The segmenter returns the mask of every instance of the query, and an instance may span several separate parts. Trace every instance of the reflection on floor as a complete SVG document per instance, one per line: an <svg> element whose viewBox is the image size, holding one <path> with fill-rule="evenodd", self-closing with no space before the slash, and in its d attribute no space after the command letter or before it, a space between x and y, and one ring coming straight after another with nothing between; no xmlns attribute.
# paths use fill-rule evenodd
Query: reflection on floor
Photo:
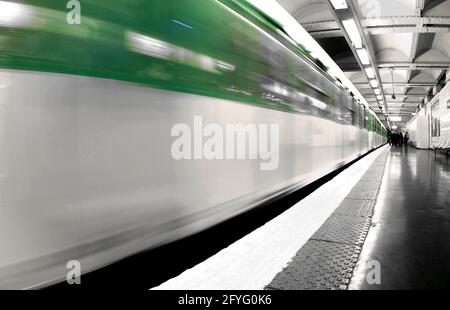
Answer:
<svg viewBox="0 0 450 310"><path fill-rule="evenodd" d="M373 219L373 223L365 243L356 269L350 284L350 289L423 289L450 288L450 160L445 155L426 150L419 150L409 147L391 147ZM380 263L380 284L368 284L367 275L373 280L375 275L369 272L375 269L372 259Z"/></svg>

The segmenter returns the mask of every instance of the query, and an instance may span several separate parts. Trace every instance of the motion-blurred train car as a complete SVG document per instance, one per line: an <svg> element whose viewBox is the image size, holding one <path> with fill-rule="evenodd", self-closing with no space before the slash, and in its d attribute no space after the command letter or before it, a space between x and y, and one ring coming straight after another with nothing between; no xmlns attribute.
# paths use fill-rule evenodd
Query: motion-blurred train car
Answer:
<svg viewBox="0 0 450 310"><path fill-rule="evenodd" d="M83 0L79 17L76 5L66 8L64 1L42 0L0 1L0 261L0 288L34 288L65 280L68 260L80 260L83 271L90 271L138 252L178 239L216 224L273 198L300 188L385 143L385 129L370 110L359 104L343 86L326 72L327 68L289 37L276 22L243 0ZM219 133L230 125L246 128L277 128L268 145L274 147L258 153L249 145L233 144L240 156L223 157L217 148L213 156L207 158L195 148L206 146L204 130L209 123ZM191 147L191 159L173 157L176 126L192 129L188 138L193 143L180 149ZM277 159L270 169L261 169L262 163ZM201 122L200 131L195 132L196 120Z"/></svg>

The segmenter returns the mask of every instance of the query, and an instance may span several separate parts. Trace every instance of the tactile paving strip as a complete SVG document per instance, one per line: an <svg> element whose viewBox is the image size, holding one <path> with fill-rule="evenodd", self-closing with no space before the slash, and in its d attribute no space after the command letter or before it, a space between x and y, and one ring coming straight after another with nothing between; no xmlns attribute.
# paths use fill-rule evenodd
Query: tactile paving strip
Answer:
<svg viewBox="0 0 450 310"><path fill-rule="evenodd" d="M369 180L361 180L356 184L354 188L366 188L373 191L377 191L379 188L381 184L381 179L373 179Z"/></svg>
<svg viewBox="0 0 450 310"><path fill-rule="evenodd" d="M383 175L383 173L379 171L369 171L360 179L363 180L380 180L381 182Z"/></svg>
<svg viewBox="0 0 450 310"><path fill-rule="evenodd" d="M294 289L311 290L334 289L347 289L361 250L371 224L371 220L382 180L386 160L389 152L385 151L373 163L342 203L320 228L298 252L289 265L275 277L265 289L281 289L285 290Z"/></svg>
<svg viewBox="0 0 450 310"><path fill-rule="evenodd" d="M377 198L378 194L378 190L381 184L381 183L371 181L367 181L371 185L368 185L360 182L364 182L366 181L360 181L351 191L346 198L355 199L367 199L374 200Z"/></svg>
<svg viewBox="0 0 450 310"><path fill-rule="evenodd" d="M269 289L292 290L315 290L336 289L341 290L346 288L350 280L354 268L358 259L361 250L360 246L309 240L296 255L291 263L284 271L279 273L267 287Z"/></svg>
<svg viewBox="0 0 450 310"><path fill-rule="evenodd" d="M337 214L332 214L328 219L312 237L311 239L339 243L362 245L364 242L371 224L371 218L366 218Z"/></svg>
<svg viewBox="0 0 450 310"><path fill-rule="evenodd" d="M378 194L378 191L381 186L382 178L373 178L375 179L365 180L360 180L353 189L354 190L369 191L375 194ZM376 199L376 197L372 199Z"/></svg>
<svg viewBox="0 0 450 310"><path fill-rule="evenodd" d="M375 200L366 200L352 199L346 198L336 210L334 214L339 214L349 216L353 216L367 218L371 217L373 215L374 209L376 202Z"/></svg>

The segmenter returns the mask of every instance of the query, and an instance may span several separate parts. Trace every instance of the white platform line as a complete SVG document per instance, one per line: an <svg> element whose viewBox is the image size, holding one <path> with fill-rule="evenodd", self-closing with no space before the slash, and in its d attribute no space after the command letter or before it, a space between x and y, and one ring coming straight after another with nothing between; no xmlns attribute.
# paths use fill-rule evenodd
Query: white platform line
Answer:
<svg viewBox="0 0 450 310"><path fill-rule="evenodd" d="M375 159L384 151L386 146L371 153L348 168L295 205L272 220L201 263L153 289L160 290L258 290L262 289L289 263L296 253L320 227L345 198L360 179ZM184 259L181 255L179 259Z"/></svg>

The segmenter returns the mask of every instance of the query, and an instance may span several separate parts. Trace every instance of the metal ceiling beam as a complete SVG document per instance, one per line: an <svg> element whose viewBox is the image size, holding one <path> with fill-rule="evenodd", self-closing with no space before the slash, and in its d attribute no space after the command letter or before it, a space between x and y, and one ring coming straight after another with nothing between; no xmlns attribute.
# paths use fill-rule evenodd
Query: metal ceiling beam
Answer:
<svg viewBox="0 0 450 310"><path fill-rule="evenodd" d="M335 20L331 21L316 22L308 23L303 23L302 26L311 35L316 39L326 38L339 37L344 37L345 35L343 30L342 32L339 22Z"/></svg>
<svg viewBox="0 0 450 310"><path fill-rule="evenodd" d="M385 27L369 28L368 31L372 34L377 35L381 34L400 33L417 33L415 34L422 33L450 33L450 27L439 27L429 26L425 27L425 26L421 27L409 26L399 26L397 27ZM335 35L338 36L338 34Z"/></svg>
<svg viewBox="0 0 450 310"><path fill-rule="evenodd" d="M399 94L398 97L407 98L411 99L412 98L423 98L427 96L427 94L425 93L423 94ZM367 99L369 101L375 102L375 96L368 96ZM404 102L406 103L419 103L419 100L412 102ZM384 98L391 98L388 96ZM388 101L387 103L389 103Z"/></svg>
<svg viewBox="0 0 450 310"><path fill-rule="evenodd" d="M343 37L343 31L341 30L332 30L330 31L312 32L309 34L315 39L321 39L334 38Z"/></svg>
<svg viewBox="0 0 450 310"><path fill-rule="evenodd" d="M339 23L335 20L331 20L333 21L323 21L319 22L303 23L302 25L304 29L311 33L318 32L323 32L337 30L341 30Z"/></svg>
<svg viewBox="0 0 450 310"><path fill-rule="evenodd" d="M418 50L420 34L428 32L430 28L425 27L426 22L422 16L422 11L425 6L425 0L416 0L415 7L415 16L406 16L402 18L398 18L394 21L397 23L404 23L408 21L408 18L412 28L412 40L410 50L409 61L412 65L416 58ZM417 105L415 104L406 104L407 97L402 97L403 104L399 106L397 104L391 103L391 109L393 110L406 111L410 112L410 117L412 116L411 114L416 111ZM413 74L413 70L408 70L406 78L408 82L403 85L400 83L396 84L399 86L412 87L431 87L435 86L435 83L410 83ZM399 32L406 32L403 26L397 28L393 28ZM440 30L434 29L435 32L445 32L445 26L444 30ZM394 92L396 83L392 83L391 86ZM450 25L450 18L447 23ZM394 66L391 70L395 70Z"/></svg>
<svg viewBox="0 0 450 310"><path fill-rule="evenodd" d="M409 59L410 63L414 63L415 58L416 58L419 41L419 38L420 28L423 27L423 23L418 21L417 20L417 19L421 19L422 11L423 10L425 5L425 1L423 0L416 0L416 5L415 3L416 11L416 18L412 18L413 23L413 27L415 24L416 32L413 33L413 39L411 45L411 50ZM412 76L412 70L407 71L407 79L409 82ZM413 22L416 21L416 23Z"/></svg>
<svg viewBox="0 0 450 310"><path fill-rule="evenodd" d="M409 110L414 109L418 106L416 105L412 106L400 105L396 105L398 106L393 106L389 108L392 110Z"/></svg>
<svg viewBox="0 0 450 310"><path fill-rule="evenodd" d="M399 95L403 97L414 98L423 98L427 96L426 92L425 94L407 94Z"/></svg>
<svg viewBox="0 0 450 310"><path fill-rule="evenodd" d="M403 87L432 87L436 85L437 84L432 82L426 83L419 83L401 82L396 82L392 83L392 81L387 81L389 82L382 81L383 85L393 85ZM357 83L352 83L356 86L363 86L367 85L367 83L361 82Z"/></svg>
<svg viewBox="0 0 450 310"><path fill-rule="evenodd" d="M412 104L405 104L401 102L393 102L389 103L393 106L390 107L394 109L399 109L404 108L406 109L413 108L418 105L416 104L418 103Z"/></svg>
<svg viewBox="0 0 450 310"><path fill-rule="evenodd" d="M399 26L397 27L386 27L368 28L368 31L372 34L377 35L381 34L400 33L417 33L415 34L422 33L450 33L450 27L444 27L424 26L420 27L410 26Z"/></svg>
<svg viewBox="0 0 450 310"><path fill-rule="evenodd" d="M411 15L409 16L392 16L388 17L368 18L362 21L363 26L368 27L396 26L403 25L415 25L419 24L426 25L433 25L450 26L450 17L446 16L439 16L423 17L419 15ZM420 3L420 0L416 4L416 9L423 10L423 3Z"/></svg>
<svg viewBox="0 0 450 310"><path fill-rule="evenodd" d="M391 108L398 109L402 108L409 109L414 108L418 105L417 103L411 104L405 104L389 103L392 104Z"/></svg>
<svg viewBox="0 0 450 310"><path fill-rule="evenodd" d="M418 15L416 16L401 16L372 18L368 18L361 21L362 26L372 34L401 33L450 33L450 17L423 17ZM314 37L318 38L341 37L345 35L337 21L325 21L321 22L302 23L302 26ZM421 12L423 8L422 4L418 3L418 9L419 7Z"/></svg>
<svg viewBox="0 0 450 310"><path fill-rule="evenodd" d="M422 0L416 0L416 9L418 13L414 16L397 16L393 17L371 18L363 20L362 22L365 28L372 34L397 33L405 32L410 33L446 33L450 32L450 17L422 17L421 15L424 5Z"/></svg>
<svg viewBox="0 0 450 310"><path fill-rule="evenodd" d="M407 114L407 113L411 114L409 113L414 113L417 107L413 107L415 108L403 109L405 108L395 109L390 109L390 112L393 113L403 113Z"/></svg>
<svg viewBox="0 0 450 310"><path fill-rule="evenodd" d="M410 114L415 112L417 108L418 107L413 107L415 108L409 108L393 109L389 109L389 112L392 114L405 114L410 115Z"/></svg>
<svg viewBox="0 0 450 310"><path fill-rule="evenodd" d="M390 70L390 68L416 70L425 69L447 70L450 66L450 62L441 62L431 63L409 62L384 62L382 63L378 63L378 66L379 70Z"/></svg>

